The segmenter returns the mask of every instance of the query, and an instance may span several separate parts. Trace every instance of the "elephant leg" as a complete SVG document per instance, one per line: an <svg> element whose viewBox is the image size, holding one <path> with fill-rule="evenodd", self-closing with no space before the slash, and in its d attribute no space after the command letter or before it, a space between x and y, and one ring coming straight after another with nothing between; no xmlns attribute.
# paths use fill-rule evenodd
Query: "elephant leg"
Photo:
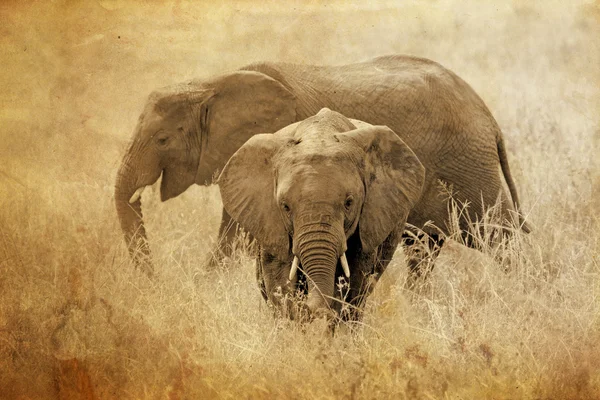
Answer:
<svg viewBox="0 0 600 400"><path fill-rule="evenodd" d="M209 268L215 268L226 257L231 256L233 249L233 243L239 228L239 226L223 208L221 222L220 224L217 243L215 247L211 252L208 262Z"/></svg>
<svg viewBox="0 0 600 400"><path fill-rule="evenodd" d="M401 229L397 229L391 233L381 245L374 251L370 253L364 253L360 250L356 251L349 251L349 263L352 271L356 271L351 275L349 292L346 298L348 305L347 307L341 307L341 319L345 321L361 321L367 298L372 292L376 284L389 265L400 241L401 235L400 236ZM350 242L348 248L358 248L353 246ZM354 237L350 237L351 242Z"/></svg>
<svg viewBox="0 0 600 400"><path fill-rule="evenodd" d="M265 301L268 301L267 291L265 285L264 274L262 257L258 256L255 260L256 278L258 286L262 296Z"/></svg>
<svg viewBox="0 0 600 400"><path fill-rule="evenodd" d="M267 304L273 312L275 317L287 317L293 320L297 319L302 320L308 317L302 303L298 302L296 282L290 282L288 278L292 262L292 258L283 261L259 246L258 255L256 259L256 276L259 289ZM300 286L304 285L298 281Z"/></svg>
<svg viewBox="0 0 600 400"><path fill-rule="evenodd" d="M230 215L223 209L221 222L219 227L218 240L216 245L209 256L208 263L209 268L215 268L226 257L230 257L232 254L235 247L235 241L239 234L244 231L236 221L232 219ZM258 247L252 235L245 233L245 237L247 241L247 245L246 249L250 256L258 257Z"/></svg>
<svg viewBox="0 0 600 400"><path fill-rule="evenodd" d="M417 282L421 279L426 278L427 274L431 271L444 243L444 238L438 234L434 234L428 235L426 239L424 234L419 234L417 239L412 235L405 233L402 236L402 241L409 269L408 287L412 289L416 288Z"/></svg>
<svg viewBox="0 0 600 400"><path fill-rule="evenodd" d="M223 256L231 256L233 249L233 243L239 230L239 226L223 208L221 222L218 235L218 242L217 246L219 253Z"/></svg>
<svg viewBox="0 0 600 400"><path fill-rule="evenodd" d="M380 246L379 245L377 260L373 272L377 276L377 280L379 279L391 261L396 250L400 242L402 229L397 229L396 231L392 232Z"/></svg>

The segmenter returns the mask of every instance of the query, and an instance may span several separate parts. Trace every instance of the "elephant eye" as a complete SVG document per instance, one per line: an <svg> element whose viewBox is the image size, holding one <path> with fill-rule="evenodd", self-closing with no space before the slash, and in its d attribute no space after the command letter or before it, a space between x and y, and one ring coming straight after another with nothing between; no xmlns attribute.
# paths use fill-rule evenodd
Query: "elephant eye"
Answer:
<svg viewBox="0 0 600 400"><path fill-rule="evenodd" d="M289 213L291 210L287 203L283 202L281 204L281 208L282 208L284 212Z"/></svg>
<svg viewBox="0 0 600 400"><path fill-rule="evenodd" d="M167 144L168 140L168 137L162 137L157 139L157 143L159 146L163 146Z"/></svg>
<svg viewBox="0 0 600 400"><path fill-rule="evenodd" d="M354 202L354 199L352 195L349 195L346 199L344 203L344 207L348 210L351 208Z"/></svg>

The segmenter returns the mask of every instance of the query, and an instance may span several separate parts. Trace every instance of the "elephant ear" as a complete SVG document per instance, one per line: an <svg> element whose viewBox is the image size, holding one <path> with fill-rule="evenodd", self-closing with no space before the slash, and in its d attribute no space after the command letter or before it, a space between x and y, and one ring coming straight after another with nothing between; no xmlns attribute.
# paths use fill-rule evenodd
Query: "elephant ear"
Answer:
<svg viewBox="0 0 600 400"><path fill-rule="evenodd" d="M385 126L370 126L351 131L339 136L355 141L366 152L364 176L366 191L365 200L359 222L359 230L363 251L368 252L373 250L401 223L405 221L410 211L419 199L421 195L425 176L425 169L414 153L392 130Z"/></svg>
<svg viewBox="0 0 600 400"><path fill-rule="evenodd" d="M278 256L282 259L286 259L289 252L289 237L275 199L275 172L272 161L273 157L286 141L280 135L264 134L259 134L248 140L229 160L219 177L218 182L224 208L231 217L235 220L247 231L270 253Z"/></svg>
<svg viewBox="0 0 600 400"><path fill-rule="evenodd" d="M279 82L262 73L247 71L239 71L221 76L208 83L214 94L209 100L205 115L201 116L203 123L202 148L195 180L198 185L211 184L213 179L224 166L230 157L250 138L259 133L273 133L296 121L296 97Z"/></svg>

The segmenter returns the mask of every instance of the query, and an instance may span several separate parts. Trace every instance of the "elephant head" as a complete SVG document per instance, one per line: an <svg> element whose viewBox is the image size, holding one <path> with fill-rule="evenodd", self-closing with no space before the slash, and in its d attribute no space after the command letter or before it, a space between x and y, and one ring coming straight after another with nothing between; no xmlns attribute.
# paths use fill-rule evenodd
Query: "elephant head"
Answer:
<svg viewBox="0 0 600 400"><path fill-rule="evenodd" d="M259 72L239 71L207 81L193 81L161 90L151 94L140 117L131 143L123 159L117 175L115 190L115 199L118 216L130 252L136 261L149 266L149 250L141 213L141 193L146 186L154 184L162 176L160 191L162 202L180 194L193 184L209 185L234 152L250 137L261 132L274 132L296 120L295 97L278 82Z"/></svg>
<svg viewBox="0 0 600 400"><path fill-rule="evenodd" d="M424 168L410 148L388 127L370 125L360 121L350 120L338 113L323 108L317 115L289 126L273 135L263 134L254 136L233 155L219 176L219 185L225 209L241 226L252 234L270 257L283 261L280 271L265 271L265 290L270 300L275 292L295 287L298 281L296 270L300 267L307 280L308 291L305 305L312 314L318 314L330 308L334 293L336 280L343 273L348 276L352 273L345 254L349 243L357 242L363 253L372 253L399 225L404 223L410 210L420 197L424 179ZM348 241L354 235L358 235L359 241Z"/></svg>

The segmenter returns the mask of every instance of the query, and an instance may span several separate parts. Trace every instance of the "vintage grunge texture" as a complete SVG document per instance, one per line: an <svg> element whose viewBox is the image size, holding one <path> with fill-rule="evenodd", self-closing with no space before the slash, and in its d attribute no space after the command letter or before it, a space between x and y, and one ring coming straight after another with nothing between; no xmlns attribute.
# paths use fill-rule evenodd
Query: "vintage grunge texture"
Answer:
<svg viewBox="0 0 600 400"><path fill-rule="evenodd" d="M201 1L196 2L62 1L0 2L0 397L9 399L216 398L521 398L600 399L600 130L599 121L600 9L598 3L553 1L497 1L349 2ZM263 303L253 278L253 261L241 251L218 271L206 271L200 262L214 241L220 213L217 189L193 187L177 198L161 204L155 191L144 194L146 224L158 268L157 279L152 282L134 270L127 256L111 199L116 170L148 93L155 88L196 77L207 77L260 59L308 63L346 63L395 52L424 56L442 63L470 83L490 107L505 133L512 170L534 232L499 248L475 253L453 243L446 248L429 280L415 292L405 289L406 270L400 250L369 303L364 325L355 333L341 329L333 339L323 335L317 323L303 328L272 318Z"/></svg>

